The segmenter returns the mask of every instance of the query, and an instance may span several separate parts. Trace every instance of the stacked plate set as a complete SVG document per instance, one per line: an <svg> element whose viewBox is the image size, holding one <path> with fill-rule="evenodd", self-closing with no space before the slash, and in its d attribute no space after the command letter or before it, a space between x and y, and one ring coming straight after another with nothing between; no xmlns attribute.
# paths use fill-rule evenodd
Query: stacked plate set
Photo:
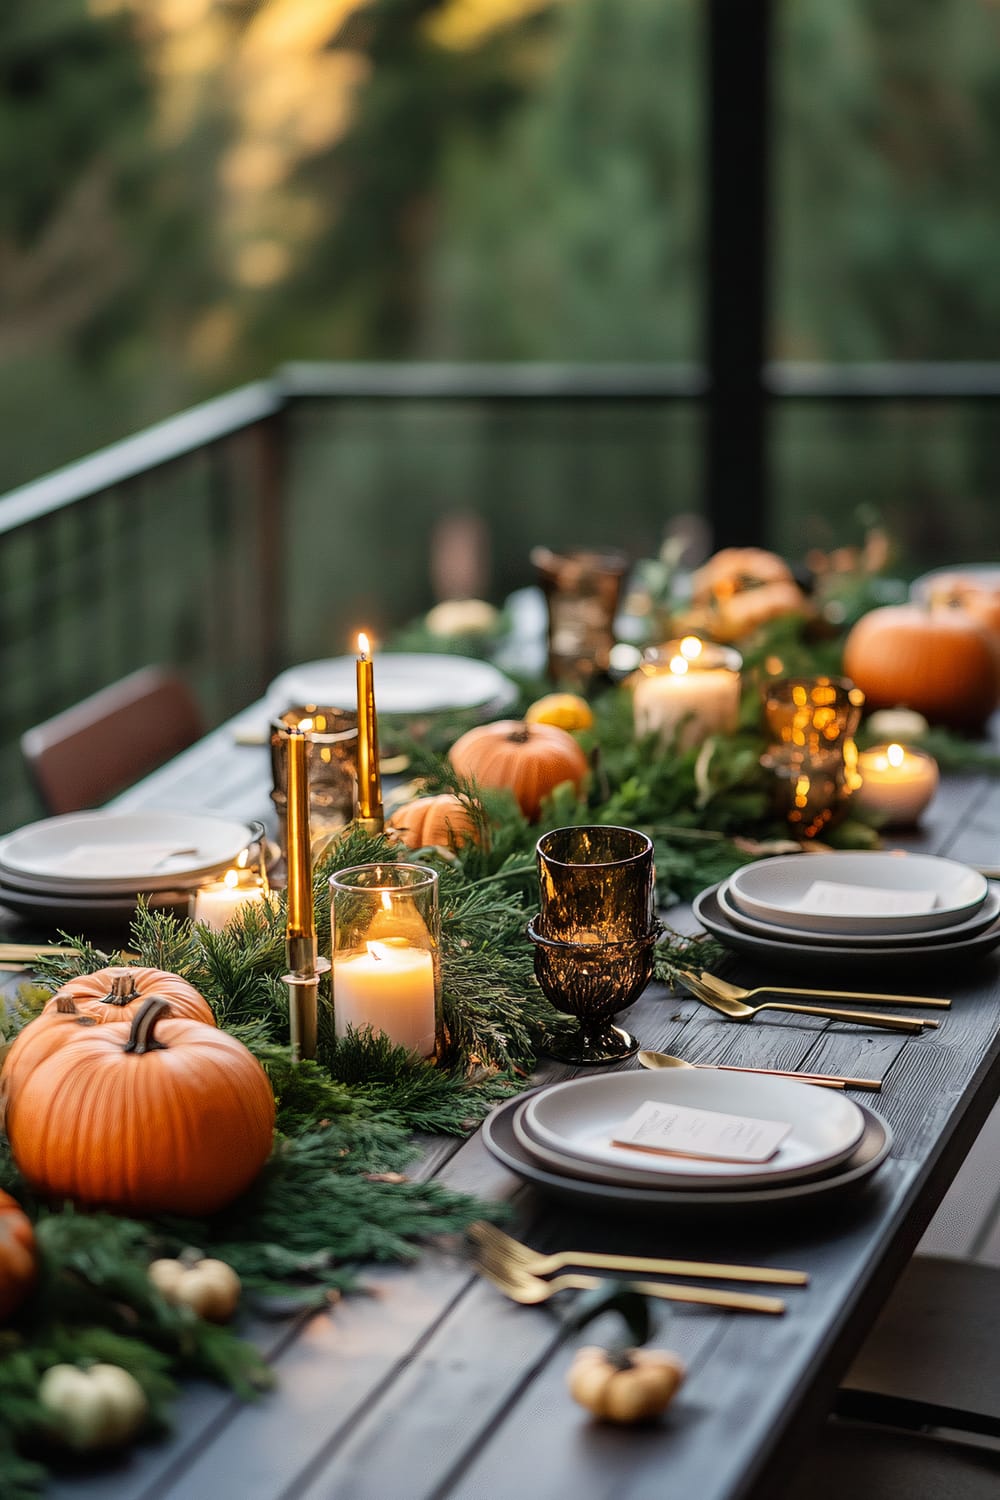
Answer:
<svg viewBox="0 0 1000 1500"><path fill-rule="evenodd" d="M376 698L380 714L405 716L460 710L477 710L482 718L498 717L518 697L515 684L488 662L446 654L385 652L376 655L374 670ZM357 700L356 658L346 656L302 664L285 671L270 684L265 697L270 710L277 715L291 707L312 704L345 709L355 709Z"/></svg>
<svg viewBox="0 0 1000 1500"><path fill-rule="evenodd" d="M485 1123L482 1136L490 1153L525 1181L577 1206L691 1211L799 1204L804 1200L822 1200L861 1184L875 1172L891 1150L891 1132L876 1113L837 1092L786 1079L699 1070L667 1070L659 1072L631 1071L581 1077L525 1094L500 1106ZM716 1142L706 1157L687 1145L679 1153L620 1143L639 1113L676 1124L686 1122L695 1133L684 1140L697 1141L701 1131L727 1126L743 1143L759 1129L781 1135L775 1150L758 1159L739 1159Z"/></svg>
<svg viewBox="0 0 1000 1500"><path fill-rule="evenodd" d="M95 925L120 926L131 918L140 894L155 908L185 911L194 890L233 865L254 836L247 824L210 815L169 812L109 813L98 811L63 815L28 825L0 839L0 904L30 918L68 922L76 917Z"/></svg>
<svg viewBox="0 0 1000 1500"><path fill-rule="evenodd" d="M1000 944L1000 890L972 867L938 856L881 852L780 855L742 868L728 879L699 894L693 909L701 924L727 946L779 967L799 969L833 966L854 971L894 968L906 964L952 964L980 956Z"/></svg>

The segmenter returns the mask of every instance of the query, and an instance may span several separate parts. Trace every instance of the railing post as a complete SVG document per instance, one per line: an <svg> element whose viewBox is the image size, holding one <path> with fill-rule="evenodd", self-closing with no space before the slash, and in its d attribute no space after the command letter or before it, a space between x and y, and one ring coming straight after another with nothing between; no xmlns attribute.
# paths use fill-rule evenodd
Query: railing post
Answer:
<svg viewBox="0 0 1000 1500"><path fill-rule="evenodd" d="M267 674L261 688L287 664L286 652L289 635L287 575L288 561L286 540L288 496L286 490L288 468L286 409L284 402L275 413L257 422L252 430L253 467L256 478L256 498L260 632L257 658Z"/></svg>
<svg viewBox="0 0 1000 1500"><path fill-rule="evenodd" d="M707 15L708 189L705 337L710 386L706 413L705 512L712 528L714 545L768 544L767 406L763 380L768 320L768 239L769 75L773 0L708 0Z"/></svg>

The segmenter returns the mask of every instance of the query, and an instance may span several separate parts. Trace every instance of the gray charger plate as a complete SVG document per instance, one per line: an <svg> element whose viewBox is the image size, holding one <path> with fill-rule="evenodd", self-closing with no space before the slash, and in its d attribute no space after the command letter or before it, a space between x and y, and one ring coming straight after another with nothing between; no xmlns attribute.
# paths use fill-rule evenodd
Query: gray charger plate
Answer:
<svg viewBox="0 0 1000 1500"><path fill-rule="evenodd" d="M37 921L51 921L64 929L78 922L114 929L126 928L135 914L138 897L94 897L84 898L73 896L41 895L12 888L0 882L0 905L24 917ZM145 893L149 908L187 915L192 890L178 891L156 891Z"/></svg>
<svg viewBox="0 0 1000 1500"><path fill-rule="evenodd" d="M887 1157L893 1143L889 1125L865 1105L857 1101L865 1119L865 1132L851 1157L841 1167L824 1177L783 1187L735 1190L682 1190L626 1187L572 1178L544 1169L523 1149L513 1131L513 1117L527 1096L522 1094L498 1107L484 1122L481 1138L491 1155L524 1181L565 1202L581 1208L606 1209L610 1207L644 1212L657 1211L778 1208L814 1199L829 1198L851 1190L870 1178Z"/></svg>
<svg viewBox="0 0 1000 1500"><path fill-rule="evenodd" d="M846 947L825 945L819 935L807 943L770 939L739 929L727 919L717 898L718 884L700 893L693 902L694 914L703 927L727 947L753 956L773 968L810 972L814 987L827 970L864 975L898 973L901 967L946 968L981 957L1000 945L1000 920L983 932L961 940L891 946L883 949L857 946ZM893 992L899 992L899 984L893 984Z"/></svg>
<svg viewBox="0 0 1000 1500"><path fill-rule="evenodd" d="M993 925L1000 916L1000 887L992 885L981 908L970 917L952 925L902 934L888 933L877 936L836 934L831 932L802 934L787 926L783 927L757 918L741 911L731 896L729 880L714 888L722 917L734 927L757 936L780 942L797 942L801 945L818 946L824 951L862 948L869 953L880 948L909 949L949 942L954 943L977 935Z"/></svg>

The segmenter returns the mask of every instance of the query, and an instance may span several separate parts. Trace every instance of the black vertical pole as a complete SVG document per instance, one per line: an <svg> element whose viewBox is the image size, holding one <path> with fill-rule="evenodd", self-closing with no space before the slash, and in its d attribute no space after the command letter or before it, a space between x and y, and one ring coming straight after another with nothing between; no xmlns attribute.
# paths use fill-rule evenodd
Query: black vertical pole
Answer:
<svg viewBox="0 0 1000 1500"><path fill-rule="evenodd" d="M705 506L715 546L768 543L766 398L762 380L766 346L769 279L768 250L769 83L772 0L707 0L708 139L708 243L706 301L706 336L709 382L706 429Z"/></svg>

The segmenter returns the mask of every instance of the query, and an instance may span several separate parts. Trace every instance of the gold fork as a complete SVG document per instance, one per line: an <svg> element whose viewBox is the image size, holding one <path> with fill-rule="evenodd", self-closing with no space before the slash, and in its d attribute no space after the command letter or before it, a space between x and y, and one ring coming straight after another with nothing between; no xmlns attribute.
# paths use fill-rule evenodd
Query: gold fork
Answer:
<svg viewBox="0 0 1000 1500"><path fill-rule="evenodd" d="M745 1001L759 994L791 995L809 998L827 998L849 1000L874 1001L878 1003L911 1005L921 1007L944 1009L951 1008L951 1000L944 998L816 989L770 985L746 989L702 970L699 975L703 984L728 998Z"/></svg>
<svg viewBox="0 0 1000 1500"><path fill-rule="evenodd" d="M678 968L677 972L684 983L696 998L731 1019L750 1020L763 1010L768 1009L816 1016L910 1033L920 1033L926 1025L937 1026L937 1022L913 1017L891 1016L856 1010L849 1011L831 1007L805 1006L773 1001L753 1006L723 996L686 971Z"/></svg>
<svg viewBox="0 0 1000 1500"><path fill-rule="evenodd" d="M585 1252L566 1251L547 1254L533 1250L485 1221L477 1221L469 1225L467 1233L489 1256L491 1264L500 1265L506 1263L535 1275L546 1275L572 1265L588 1269L679 1276L702 1276L724 1280L735 1280L783 1285L808 1285L809 1274L801 1271L716 1263Z"/></svg>
<svg viewBox="0 0 1000 1500"><path fill-rule="evenodd" d="M474 1269L514 1301L527 1305L536 1305L546 1302L563 1290L592 1290L600 1288L604 1283L601 1277L573 1274L560 1275L550 1280L545 1280L509 1263L494 1261L487 1252L472 1262ZM775 1297L662 1282L629 1281L629 1288L642 1294L670 1301L701 1305L737 1311L782 1314L785 1310L785 1301Z"/></svg>

